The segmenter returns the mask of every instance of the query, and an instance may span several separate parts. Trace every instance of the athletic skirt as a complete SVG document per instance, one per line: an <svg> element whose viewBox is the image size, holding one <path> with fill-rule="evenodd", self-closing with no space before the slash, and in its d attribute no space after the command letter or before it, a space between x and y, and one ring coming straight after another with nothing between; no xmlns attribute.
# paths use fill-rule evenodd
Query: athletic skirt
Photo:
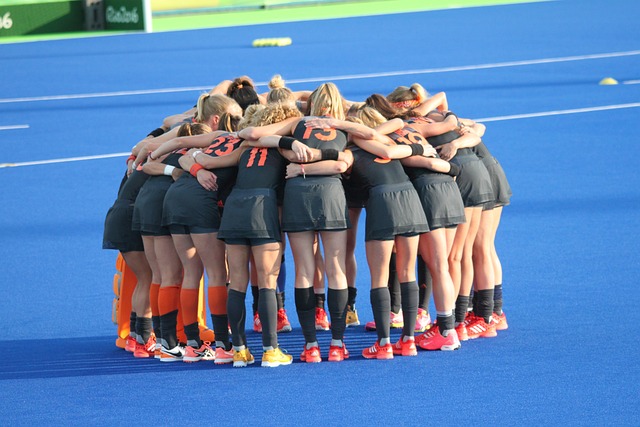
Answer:
<svg viewBox="0 0 640 427"><path fill-rule="evenodd" d="M312 177L297 177L286 181L284 193L282 227L283 231L288 232L339 230L344 230L350 227L347 205L343 187L339 178L324 176L316 176Z"/></svg>
<svg viewBox="0 0 640 427"><path fill-rule="evenodd" d="M274 239L280 243L281 236L276 193L273 189L266 188L248 189L242 189L234 188L226 200L225 205L225 214L222 219L218 235L220 240L241 238L246 239Z"/></svg>
<svg viewBox="0 0 640 427"><path fill-rule="evenodd" d="M368 201L366 207L365 241L376 240L392 240L398 235L417 235L429 231L429 224L420 203L418 195L410 181L402 183L376 186L370 189Z"/></svg>
<svg viewBox="0 0 640 427"><path fill-rule="evenodd" d="M456 181L465 207L477 207L482 206L493 199L493 191L490 178L486 168L480 159L468 148L464 148L459 150L451 162L457 164L461 169L460 174L457 176Z"/></svg>
<svg viewBox="0 0 640 427"><path fill-rule="evenodd" d="M162 222L163 226L177 225L181 225L211 230L211 232L215 232L219 230L221 218L220 211L218 207L218 191L208 191L191 175L183 174L169 189L166 194L163 205Z"/></svg>
<svg viewBox="0 0 640 427"><path fill-rule="evenodd" d="M463 201L458 186L452 177L448 175L432 173L434 174L423 174L412 182L417 192L431 230L454 227L458 225L466 222Z"/></svg>
<svg viewBox="0 0 640 427"><path fill-rule="evenodd" d="M363 189L361 188L350 184L348 179L343 179L342 182L344 190L348 209L354 209L363 208L366 206L367 198L367 192L361 190Z"/></svg>
<svg viewBox="0 0 640 427"><path fill-rule="evenodd" d="M498 161L493 157L486 157L482 160L489 174L493 191L493 199L484 205L484 209L487 210L497 207L505 206L509 204L512 195L512 191L503 169Z"/></svg>
<svg viewBox="0 0 640 427"><path fill-rule="evenodd" d="M174 181L170 176L155 176L148 179L141 189L136 199L134 207L132 226L133 230L139 231L144 235L163 236L170 235L168 228L163 225L162 220L163 204L165 195Z"/></svg>
<svg viewBox="0 0 640 427"><path fill-rule="evenodd" d="M117 200L109 210L105 219L102 248L119 250L120 252L143 251L144 249L140 232L131 230L134 207L132 203L128 200Z"/></svg>

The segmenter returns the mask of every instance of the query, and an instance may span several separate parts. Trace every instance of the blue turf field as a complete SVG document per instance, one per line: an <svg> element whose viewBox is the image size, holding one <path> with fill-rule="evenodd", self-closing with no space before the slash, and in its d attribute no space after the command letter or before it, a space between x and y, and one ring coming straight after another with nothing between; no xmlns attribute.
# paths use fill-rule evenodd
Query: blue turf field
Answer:
<svg viewBox="0 0 640 427"><path fill-rule="evenodd" d="M3 202L0 208L0 254L3 270L0 304L0 418L9 425L67 425L74 422L95 425L206 423L311 425L413 424L442 425L640 425L640 337L635 326L635 296L640 276L637 238L640 234L639 138L635 127L640 117L640 34L637 28L640 4L632 0L563 1L273 25L0 45L0 163L17 163L18 167L0 168ZM206 364L161 366L153 360L135 360L114 346L115 328L110 321L115 252L101 250L102 225L122 175L125 156L27 166L23 162L125 153L164 117L191 107L201 90L161 91L166 89L211 87L221 80L246 74L263 83L276 73L281 73L293 89L310 89L327 79L336 82L347 99L361 100L373 92L388 93L397 85L419 82L432 91L446 90L451 108L464 117L487 119L485 142L505 168L514 191L512 205L505 208L497 242L504 269L505 308L511 328L494 339L468 342L456 353L421 353L415 358L397 358L389 363L363 360L358 353L376 339L361 326L347 331L346 342L355 357L345 363L310 366L300 363L273 370L256 367L240 370ZM362 321L371 320L366 265L362 246L359 252L358 305ZM290 290L287 306L295 332L281 335L281 345L297 356L303 343ZM285 48L251 48L253 38L291 36L294 44ZM622 84L602 87L598 82L609 75ZM248 331L250 342L257 349L260 337ZM331 336L320 334L324 349ZM508 117L545 112L539 117ZM151 94L122 94L145 89Z"/></svg>

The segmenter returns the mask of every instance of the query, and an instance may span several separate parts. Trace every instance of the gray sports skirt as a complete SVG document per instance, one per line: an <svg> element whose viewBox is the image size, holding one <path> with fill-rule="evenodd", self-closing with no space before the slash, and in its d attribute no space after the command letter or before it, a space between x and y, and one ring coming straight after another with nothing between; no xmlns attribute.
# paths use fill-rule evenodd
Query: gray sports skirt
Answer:
<svg viewBox="0 0 640 427"><path fill-rule="evenodd" d="M105 219L102 249L115 249L121 252L143 251L144 249L141 235L139 231L133 231L131 227L134 207L132 203L128 200L117 200L109 210Z"/></svg>
<svg viewBox="0 0 640 427"><path fill-rule="evenodd" d="M280 243L281 236L276 193L273 189L266 188L248 189L242 189L234 188L226 200L224 213L218 233L218 238L222 240L239 238L246 239L274 239Z"/></svg>
<svg viewBox="0 0 640 427"><path fill-rule="evenodd" d="M512 191L503 168L497 160L493 157L486 157L482 160L489 174L493 191L493 199L484 205L484 209L487 210L497 207L505 206L509 204L512 195Z"/></svg>
<svg viewBox="0 0 640 427"><path fill-rule="evenodd" d="M369 192L369 197L366 207L365 241L376 240L392 240L399 235L411 236L421 234L429 231L429 226L417 193L410 181L397 184L381 185L371 188Z"/></svg>
<svg viewBox="0 0 640 427"><path fill-rule="evenodd" d="M417 192L431 230L454 227L458 225L466 222L463 201L458 186L452 177L446 174L423 174L412 182Z"/></svg>
<svg viewBox="0 0 640 427"><path fill-rule="evenodd" d="M460 173L457 177L456 180L465 207L477 207L482 206L493 199L493 190L488 171L480 159L469 148L464 148L459 150L451 162L457 164L461 169Z"/></svg>
<svg viewBox="0 0 640 427"><path fill-rule="evenodd" d="M308 176L307 178L297 177L286 181L283 204L282 229L286 232L344 230L351 227L348 216L348 212L344 190L339 178L332 176Z"/></svg>

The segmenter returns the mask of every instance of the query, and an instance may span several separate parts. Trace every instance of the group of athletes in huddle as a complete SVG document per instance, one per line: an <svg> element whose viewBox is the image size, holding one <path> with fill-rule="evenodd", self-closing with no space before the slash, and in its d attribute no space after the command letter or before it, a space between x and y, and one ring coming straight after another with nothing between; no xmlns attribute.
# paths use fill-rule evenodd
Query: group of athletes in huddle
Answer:
<svg viewBox="0 0 640 427"><path fill-rule="evenodd" d="M133 148L116 200L106 216L103 248L119 250L138 281L132 298L131 331L126 348L137 357L156 357L163 361L208 361L242 367L255 362L245 336L245 297L250 283L254 301L254 330L262 333L262 366L290 365L293 358L278 346L277 332L292 331L284 307L284 233L288 238L295 267L294 295L296 310L305 341L300 360L311 364L323 360L315 331L331 329L331 341L326 358L337 363L350 357L343 339L346 327L359 324L355 303L357 225L362 209L366 208L365 251L371 278L370 300L374 319L365 328L376 331L378 340L361 354L370 360L417 355L417 347L427 350L456 350L464 340L494 336L508 325L502 309L502 271L494 242L503 206L507 205L512 193L502 168L481 140L486 127L450 112L445 93L429 96L420 84L397 88L387 96L373 94L363 102L346 101L333 83L324 83L313 91L292 92L278 75L272 78L268 93L258 94L248 76L224 81L199 98L194 109L170 117ZM207 300L214 331L209 330L201 315L203 274L207 280ZM395 344L390 338L390 328L402 328L401 338ZM433 324L427 309L432 294L437 315Z"/></svg>

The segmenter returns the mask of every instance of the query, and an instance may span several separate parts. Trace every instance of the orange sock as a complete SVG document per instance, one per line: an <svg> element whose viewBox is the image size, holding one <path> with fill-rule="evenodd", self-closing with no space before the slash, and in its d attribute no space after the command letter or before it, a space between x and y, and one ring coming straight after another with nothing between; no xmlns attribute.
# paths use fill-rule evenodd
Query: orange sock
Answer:
<svg viewBox="0 0 640 427"><path fill-rule="evenodd" d="M178 310L180 305L180 296L181 288L180 284L176 284L176 285L164 287L160 287L158 295L158 314L161 316L174 311Z"/></svg>
<svg viewBox="0 0 640 427"><path fill-rule="evenodd" d="M210 311L212 315L227 315L227 286L209 286L208 289L208 302Z"/></svg>
<svg viewBox="0 0 640 427"><path fill-rule="evenodd" d="M180 295L181 309L182 319L185 325L190 325L198 322L198 313L199 293L199 289L182 289Z"/></svg>
<svg viewBox="0 0 640 427"><path fill-rule="evenodd" d="M151 283L150 288L150 303L152 312L152 316L159 316L158 298L160 289L160 284L156 283Z"/></svg>

